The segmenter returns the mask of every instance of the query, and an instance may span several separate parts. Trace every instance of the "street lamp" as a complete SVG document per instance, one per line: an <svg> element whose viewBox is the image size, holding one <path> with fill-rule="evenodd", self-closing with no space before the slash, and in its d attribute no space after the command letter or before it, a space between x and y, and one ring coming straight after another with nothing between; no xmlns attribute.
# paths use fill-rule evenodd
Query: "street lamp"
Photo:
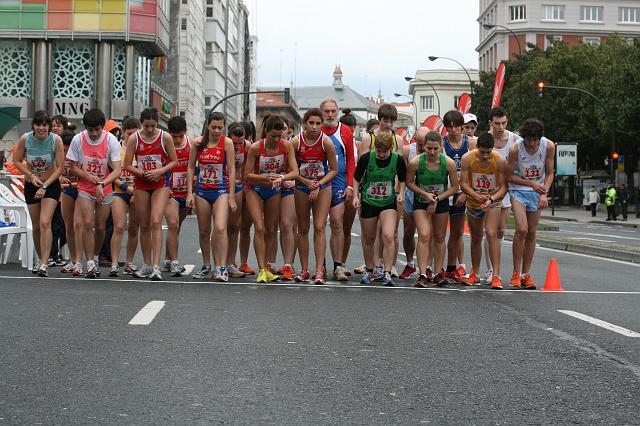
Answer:
<svg viewBox="0 0 640 426"><path fill-rule="evenodd" d="M438 59L446 59L452 61L456 63L463 69L467 76L469 81L470 87L471 95L473 95L473 82L467 69L458 61L452 58L439 56L430 56L427 58L431 61L434 61Z"/></svg>
<svg viewBox="0 0 640 426"><path fill-rule="evenodd" d="M498 27L498 28L502 28L506 30L512 34L515 38L517 42L518 46L518 54L521 55L522 53L522 47L519 38L515 32L509 28L505 26L497 24L482 24L482 28L489 30Z"/></svg>
<svg viewBox="0 0 640 426"><path fill-rule="evenodd" d="M441 116L441 109L439 97L438 93L434 86L429 82L426 80L421 79L417 78L414 78L406 76L407 77L404 77L405 81L410 82L414 80L422 82L426 84L434 91L436 98L438 106L438 116Z"/></svg>
<svg viewBox="0 0 640 426"><path fill-rule="evenodd" d="M414 126L416 130L418 128L417 109L417 105L413 97L412 97L408 95L398 93L394 93L395 98L396 97L405 97L411 100L412 103L414 108Z"/></svg>

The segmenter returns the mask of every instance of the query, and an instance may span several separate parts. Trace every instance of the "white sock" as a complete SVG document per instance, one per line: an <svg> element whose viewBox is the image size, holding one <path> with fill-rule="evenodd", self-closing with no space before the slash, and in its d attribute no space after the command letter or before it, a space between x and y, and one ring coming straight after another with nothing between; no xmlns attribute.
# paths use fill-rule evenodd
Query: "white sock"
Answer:
<svg viewBox="0 0 640 426"><path fill-rule="evenodd" d="M491 261L489 253L490 253L488 240L486 236L483 236L484 259L486 265L487 271L491 271L492 269Z"/></svg>
<svg viewBox="0 0 640 426"><path fill-rule="evenodd" d="M407 261L407 266L414 267L414 262L412 259L411 261Z"/></svg>

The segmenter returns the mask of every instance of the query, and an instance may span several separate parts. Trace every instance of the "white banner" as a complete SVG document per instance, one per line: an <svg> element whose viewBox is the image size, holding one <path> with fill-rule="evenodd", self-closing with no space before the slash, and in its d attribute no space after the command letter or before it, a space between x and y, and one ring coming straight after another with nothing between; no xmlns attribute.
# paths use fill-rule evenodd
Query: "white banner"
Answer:
<svg viewBox="0 0 640 426"><path fill-rule="evenodd" d="M556 176L573 176L577 175L577 144L556 144Z"/></svg>

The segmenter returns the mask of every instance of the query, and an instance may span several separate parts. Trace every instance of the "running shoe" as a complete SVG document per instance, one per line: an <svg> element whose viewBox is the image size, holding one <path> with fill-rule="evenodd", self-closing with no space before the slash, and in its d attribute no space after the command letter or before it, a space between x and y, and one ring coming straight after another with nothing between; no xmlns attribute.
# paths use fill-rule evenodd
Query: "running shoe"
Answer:
<svg viewBox="0 0 640 426"><path fill-rule="evenodd" d="M428 283L433 283L434 281L434 276L432 271L430 267L427 267L425 275Z"/></svg>
<svg viewBox="0 0 640 426"><path fill-rule="evenodd" d="M245 276L246 274L240 270L239 270L235 264L231 264L227 269L228 271L228 275L233 278L241 278Z"/></svg>
<svg viewBox="0 0 640 426"><path fill-rule="evenodd" d="M164 272L171 272L171 265L172 261L168 259L166 259L162 262L161 271Z"/></svg>
<svg viewBox="0 0 640 426"><path fill-rule="evenodd" d="M277 272L281 279L286 280L293 280L295 271L293 269L290 265L283 265Z"/></svg>
<svg viewBox="0 0 640 426"><path fill-rule="evenodd" d="M65 264L60 270L61 273L72 273L74 269L75 264L71 261L70 261Z"/></svg>
<svg viewBox="0 0 640 426"><path fill-rule="evenodd" d="M87 271L85 275L85 278L93 279L97 277L97 265L96 267L95 265L91 267L87 266Z"/></svg>
<svg viewBox="0 0 640 426"><path fill-rule="evenodd" d="M261 283L267 283L267 275L266 277L267 270L265 269L260 269L257 277L256 282Z"/></svg>
<svg viewBox="0 0 640 426"><path fill-rule="evenodd" d="M339 281L347 281L350 279L349 278L346 273L346 269L342 266L339 266L334 270L333 275L333 279Z"/></svg>
<svg viewBox="0 0 640 426"><path fill-rule="evenodd" d="M352 275L352 272L345 268L345 274L349 277L353 276Z"/></svg>
<svg viewBox="0 0 640 426"><path fill-rule="evenodd" d="M398 278L403 279L408 279L416 272L416 268L412 265L406 264L403 271Z"/></svg>
<svg viewBox="0 0 640 426"><path fill-rule="evenodd" d="M491 284L492 282L493 272L490 270L489 270L485 272L481 278L481 282L485 284Z"/></svg>
<svg viewBox="0 0 640 426"><path fill-rule="evenodd" d="M253 275L256 273L249 265L245 263L240 265L239 270L243 272L247 275Z"/></svg>
<svg viewBox="0 0 640 426"><path fill-rule="evenodd" d="M82 265L80 263L76 263L72 271L72 275L75 276L83 276L84 273Z"/></svg>
<svg viewBox="0 0 640 426"><path fill-rule="evenodd" d="M268 282L279 280L280 278L278 275L274 274L272 274L267 268L266 273L266 278Z"/></svg>
<svg viewBox="0 0 640 426"><path fill-rule="evenodd" d="M55 258L55 260L54 262L56 266L62 266L66 264L66 262L63 258L59 256L60 257Z"/></svg>
<svg viewBox="0 0 640 426"><path fill-rule="evenodd" d="M433 283L437 286L443 286L447 284L449 282L445 275L446 273L445 271L441 271L433 277Z"/></svg>
<svg viewBox="0 0 640 426"><path fill-rule="evenodd" d="M31 271L33 275L34 274L38 274L40 268L40 264L39 262L35 262Z"/></svg>
<svg viewBox="0 0 640 426"><path fill-rule="evenodd" d="M368 272L365 269L365 273L362 276L361 280L360 281L361 284L369 285L372 284L373 280L372 277L372 273Z"/></svg>
<svg viewBox="0 0 640 426"><path fill-rule="evenodd" d="M366 266L363 264L362 266L354 268L353 272L356 274L364 274L366 271Z"/></svg>
<svg viewBox="0 0 640 426"><path fill-rule="evenodd" d="M192 278L195 279L203 279L207 278L210 274L211 270L210 266L206 265L202 265L199 271L194 274L193 274Z"/></svg>
<svg viewBox="0 0 640 426"><path fill-rule="evenodd" d="M428 282L427 276L423 274L420 274L417 280L414 284L414 287L423 288L424 288L427 286Z"/></svg>
<svg viewBox="0 0 640 426"><path fill-rule="evenodd" d="M137 266L132 263L127 263L124 267L124 274L127 275L132 275L138 270Z"/></svg>
<svg viewBox="0 0 640 426"><path fill-rule="evenodd" d="M471 286L480 285L480 280L473 270L472 271L469 275L460 278L460 282L465 285Z"/></svg>
<svg viewBox="0 0 640 426"><path fill-rule="evenodd" d="M526 289L536 289L537 285L532 278L529 273L526 273L522 278L522 286Z"/></svg>
<svg viewBox="0 0 640 426"><path fill-rule="evenodd" d="M395 286L395 284L390 273L391 272L385 272L383 278L383 286L391 287Z"/></svg>
<svg viewBox="0 0 640 426"><path fill-rule="evenodd" d="M466 270L465 266L461 264L457 267L453 273L454 277L454 280L459 283L463 283L463 282L462 278L466 276Z"/></svg>
<svg viewBox="0 0 640 426"><path fill-rule="evenodd" d="M373 270L372 280L375 281L379 281L383 279L384 275L383 267L381 266L375 266Z"/></svg>
<svg viewBox="0 0 640 426"><path fill-rule="evenodd" d="M294 277L294 281L297 282L308 282L310 279L310 272L309 274L308 270L302 270L298 275Z"/></svg>
<svg viewBox="0 0 640 426"><path fill-rule="evenodd" d="M47 264L47 266L55 266L56 264L55 260L53 258L49 258Z"/></svg>
<svg viewBox="0 0 640 426"><path fill-rule="evenodd" d="M447 284L457 284L460 283L456 280L455 275L455 271L442 271L441 274L444 279L445 279Z"/></svg>
<svg viewBox="0 0 640 426"><path fill-rule="evenodd" d="M153 268L150 267L146 265L142 265L141 269L133 273L133 276L137 278L149 278L153 271Z"/></svg>
<svg viewBox="0 0 640 426"><path fill-rule="evenodd" d="M508 284L512 287L518 288L522 288L522 279L521 274L520 272L516 272L514 271L511 278Z"/></svg>
<svg viewBox="0 0 640 426"><path fill-rule="evenodd" d="M151 274L149 275L149 279L153 281L162 281L162 273L159 266L158 265L154 265L156 266L153 266Z"/></svg>
<svg viewBox="0 0 640 426"><path fill-rule="evenodd" d="M112 265L110 269L109 276L110 277L117 277L118 275L118 266L116 265Z"/></svg>
<svg viewBox="0 0 640 426"><path fill-rule="evenodd" d="M175 260L170 262L169 271L172 277L181 277L182 275L183 269L182 267L177 260Z"/></svg>
<svg viewBox="0 0 640 426"><path fill-rule="evenodd" d="M395 266L396 265L392 266L390 273L391 276L395 278L399 278L399 274Z"/></svg>
<svg viewBox="0 0 640 426"><path fill-rule="evenodd" d="M316 272L314 275L314 285L324 285L325 283L324 278L324 274L320 272Z"/></svg>
<svg viewBox="0 0 640 426"><path fill-rule="evenodd" d="M272 275L276 275L277 273L273 268L272 264L268 263L267 265L267 269Z"/></svg>
<svg viewBox="0 0 640 426"><path fill-rule="evenodd" d="M502 282L501 278L499 276L495 275L493 275L491 281L491 288L494 289L503 289Z"/></svg>
<svg viewBox="0 0 640 426"><path fill-rule="evenodd" d="M45 277L45 278L49 276L48 271L48 266L46 265L41 265L41 266L38 271L38 276L41 277Z"/></svg>
<svg viewBox="0 0 640 426"><path fill-rule="evenodd" d="M214 281L223 282L228 282L229 277L226 268L223 266L219 267L217 267L215 272L213 276Z"/></svg>

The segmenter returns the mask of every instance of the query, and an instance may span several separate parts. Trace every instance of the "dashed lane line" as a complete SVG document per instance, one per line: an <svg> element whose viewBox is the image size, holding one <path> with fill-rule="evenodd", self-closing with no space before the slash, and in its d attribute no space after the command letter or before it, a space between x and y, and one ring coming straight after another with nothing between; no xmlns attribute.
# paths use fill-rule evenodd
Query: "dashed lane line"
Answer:
<svg viewBox="0 0 640 426"><path fill-rule="evenodd" d="M159 312L163 309L165 305L165 301L156 301L158 300L147 303L129 322L128 325L149 325L154 319Z"/></svg>
<svg viewBox="0 0 640 426"><path fill-rule="evenodd" d="M640 333L638 333L620 326L577 312L568 310L557 310L561 313L581 320L605 329L609 330L627 337L638 338L640 337Z"/></svg>

